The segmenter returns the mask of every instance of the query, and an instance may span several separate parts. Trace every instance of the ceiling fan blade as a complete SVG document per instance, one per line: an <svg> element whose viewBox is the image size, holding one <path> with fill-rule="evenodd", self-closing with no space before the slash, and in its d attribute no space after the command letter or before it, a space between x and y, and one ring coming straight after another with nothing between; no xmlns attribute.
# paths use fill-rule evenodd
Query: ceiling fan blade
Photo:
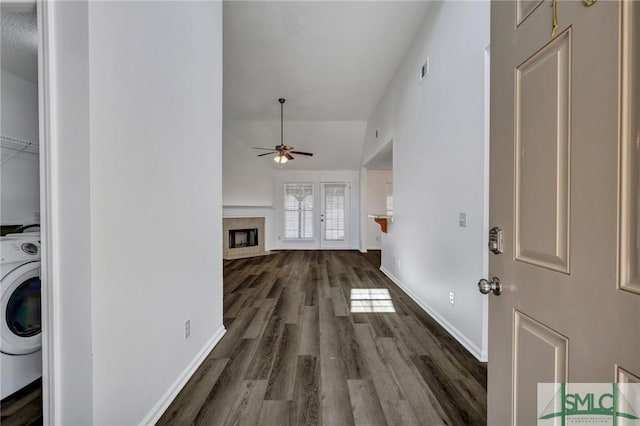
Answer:
<svg viewBox="0 0 640 426"><path fill-rule="evenodd" d="M294 157L290 155L290 153L289 152L285 152L284 155L288 160L294 160Z"/></svg>
<svg viewBox="0 0 640 426"><path fill-rule="evenodd" d="M298 151L288 151L293 154L294 154L310 156L313 156L313 153Z"/></svg>
<svg viewBox="0 0 640 426"><path fill-rule="evenodd" d="M268 152L266 153L257 155L258 157L270 155L274 154L276 152Z"/></svg>
<svg viewBox="0 0 640 426"><path fill-rule="evenodd" d="M277 151L277 149L273 150L275 149L262 148L258 147L253 147L253 149L261 150L276 151Z"/></svg>

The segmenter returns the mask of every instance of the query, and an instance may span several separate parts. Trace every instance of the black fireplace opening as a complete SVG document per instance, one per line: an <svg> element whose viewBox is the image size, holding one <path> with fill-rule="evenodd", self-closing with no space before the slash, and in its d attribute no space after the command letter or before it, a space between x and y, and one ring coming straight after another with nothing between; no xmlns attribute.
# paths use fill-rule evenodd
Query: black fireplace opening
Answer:
<svg viewBox="0 0 640 426"><path fill-rule="evenodd" d="M258 246L258 231L257 227L252 229L239 229L229 230L229 249L238 248L251 247Z"/></svg>

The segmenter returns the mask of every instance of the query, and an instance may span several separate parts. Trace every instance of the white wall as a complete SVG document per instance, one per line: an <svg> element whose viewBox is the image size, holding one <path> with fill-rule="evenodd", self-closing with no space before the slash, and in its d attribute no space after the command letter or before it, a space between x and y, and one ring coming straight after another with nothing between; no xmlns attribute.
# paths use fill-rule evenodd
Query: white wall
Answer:
<svg viewBox="0 0 640 426"><path fill-rule="evenodd" d="M89 5L91 117L91 185L94 383L94 423L99 424L132 424L141 422L167 391L222 328L221 174L222 100L222 4L218 2L93 2ZM186 319L191 319L191 337L185 341L184 331Z"/></svg>
<svg viewBox="0 0 640 426"><path fill-rule="evenodd" d="M439 2L434 5L387 89L369 120L363 156L363 165L377 153L385 142L393 139L394 220L389 227L389 234L383 235L382 268L478 358L486 360L487 352L483 333L486 328L486 298L477 291L476 284L485 271L485 242L486 196L484 133L484 57L490 34L489 2ZM430 74L420 84L419 71L427 56L431 59ZM467 228L458 227L459 212L467 212ZM455 292L455 306L449 303L449 291ZM375 138L375 130L379 130L379 138Z"/></svg>
<svg viewBox="0 0 640 426"><path fill-rule="evenodd" d="M393 174L391 170L367 170L366 179L366 208L364 212L365 216L372 214L386 214L386 203L388 186L393 180ZM379 224L375 223L373 219L366 217L366 249L377 250L381 249L381 244L382 232Z"/></svg>
<svg viewBox="0 0 640 426"><path fill-rule="evenodd" d="M0 225L28 224L36 223L35 213L39 213L39 156L34 153L24 152L17 155L15 150L2 148L0 156L2 161L14 157L1 167L0 188ZM0 76L0 99L1 103L0 134L6 136L38 143L38 89L37 85L2 69Z"/></svg>
<svg viewBox="0 0 640 426"><path fill-rule="evenodd" d="M250 122L238 121L224 122L222 156L223 154L223 206L271 206L273 202L273 178L276 170L268 163L268 159L255 157L266 150L261 152L251 149L251 143L256 146L271 146L264 141L264 136L259 136L254 132Z"/></svg>
<svg viewBox="0 0 640 426"><path fill-rule="evenodd" d="M320 208L320 183L348 182L350 186L349 203L349 215L350 221L349 232L343 248L358 249L360 223L359 219L360 213L360 188L358 171L296 171L282 170L275 174L274 185L274 195L273 222L275 240L269 245L274 249L316 249L321 248L320 241L320 224L319 220ZM284 183L313 183L315 215L314 220L314 241L284 241Z"/></svg>
<svg viewBox="0 0 640 426"><path fill-rule="evenodd" d="M57 318L53 325L54 376L62 383L56 393L54 424L90 424L103 425L153 423L222 333L222 261L221 238L222 182L221 167L222 111L222 3L216 2L61 2L48 5L55 58L51 63L54 117L51 170L47 175L55 189L51 217L55 259L50 263L54 279ZM184 322L191 319L191 337L185 341Z"/></svg>

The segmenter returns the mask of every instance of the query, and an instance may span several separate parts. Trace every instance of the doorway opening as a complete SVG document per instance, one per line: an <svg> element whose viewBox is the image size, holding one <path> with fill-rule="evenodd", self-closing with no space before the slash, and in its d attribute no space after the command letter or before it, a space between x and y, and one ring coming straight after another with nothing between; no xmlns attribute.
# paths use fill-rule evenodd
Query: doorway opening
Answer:
<svg viewBox="0 0 640 426"><path fill-rule="evenodd" d="M41 258L43 257L40 233L41 194L39 95L38 43L39 39L36 2L13 2L0 5L1 51L0 69L1 116L0 123L0 171L2 176L0 188L0 250L3 254L0 265L2 299L0 316L2 337L0 382L2 421L12 422L12 417L26 424L42 422L43 412L42 386L43 364L42 333ZM11 413L7 419L5 413Z"/></svg>

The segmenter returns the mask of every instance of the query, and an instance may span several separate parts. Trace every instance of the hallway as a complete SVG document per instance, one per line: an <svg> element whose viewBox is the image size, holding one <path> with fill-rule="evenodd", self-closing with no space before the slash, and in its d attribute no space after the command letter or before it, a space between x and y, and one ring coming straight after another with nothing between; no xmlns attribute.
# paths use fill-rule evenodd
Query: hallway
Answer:
<svg viewBox="0 0 640 426"><path fill-rule="evenodd" d="M190 380L157 424L200 424L205 425L241 424L285 425L314 424L335 425L486 424L486 366L475 359L403 292L379 271L379 256L351 251L283 251L268 256L224 262L224 319L227 333Z"/></svg>

